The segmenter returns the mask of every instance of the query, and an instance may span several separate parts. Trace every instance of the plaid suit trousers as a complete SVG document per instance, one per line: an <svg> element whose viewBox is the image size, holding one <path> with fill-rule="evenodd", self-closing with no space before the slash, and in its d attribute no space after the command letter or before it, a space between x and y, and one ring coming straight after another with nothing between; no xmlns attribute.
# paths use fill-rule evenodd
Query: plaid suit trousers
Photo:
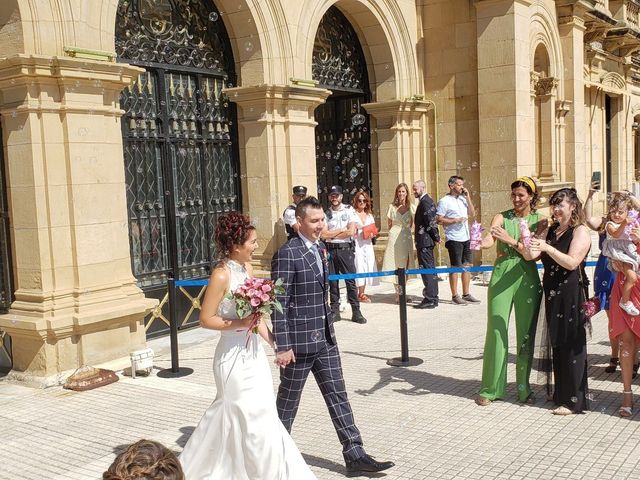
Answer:
<svg viewBox="0 0 640 480"><path fill-rule="evenodd" d="M343 455L346 461L353 461L365 455L360 433L354 422L353 413L347 395L338 347L326 342L326 347L314 353L296 356L296 360L280 370L280 384L277 397L277 408L279 417L286 429L290 432L297 412L303 388L310 371L314 375L329 411L333 424L343 448Z"/></svg>

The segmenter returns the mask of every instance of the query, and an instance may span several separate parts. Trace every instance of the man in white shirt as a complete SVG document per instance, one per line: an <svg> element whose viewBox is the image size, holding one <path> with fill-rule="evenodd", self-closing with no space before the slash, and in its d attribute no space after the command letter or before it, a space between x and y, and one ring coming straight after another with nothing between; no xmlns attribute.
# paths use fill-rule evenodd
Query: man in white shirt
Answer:
<svg viewBox="0 0 640 480"><path fill-rule="evenodd" d="M438 202L436 213L437 222L443 226L446 240L445 245L449 253L451 267L464 267L472 265L472 254L470 248L469 218L475 217L475 210L468 191L464 186L464 181L463 177L455 175L449 178L448 185L451 191ZM481 303L469 293L471 275L469 271L462 273L462 297L457 293L458 273L450 273L449 280L452 296L452 303L459 305L466 305L470 303Z"/></svg>
<svg viewBox="0 0 640 480"><path fill-rule="evenodd" d="M296 207L307 195L307 188L304 186L294 186L293 188L292 197L293 203L288 206L283 213L283 220L287 235L287 241L297 234L299 226L295 215Z"/></svg>
<svg viewBox="0 0 640 480"><path fill-rule="evenodd" d="M329 255L329 269L330 275L339 274L349 274L356 273L354 254L355 249L354 238L356 231L357 215L351 206L342 203L343 195L342 187L334 184L329 191L329 197L330 208L326 210L325 217L326 226L321 235L326 244ZM361 312L357 288L355 280L345 280L348 301L352 309L352 321L361 324L366 323L366 319ZM340 320L340 293L338 281L330 281L330 303L334 322Z"/></svg>

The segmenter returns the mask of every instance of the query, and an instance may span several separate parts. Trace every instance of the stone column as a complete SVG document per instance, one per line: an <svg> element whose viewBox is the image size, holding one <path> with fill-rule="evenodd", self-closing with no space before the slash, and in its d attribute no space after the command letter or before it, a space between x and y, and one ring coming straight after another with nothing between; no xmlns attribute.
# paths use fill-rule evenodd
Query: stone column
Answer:
<svg viewBox="0 0 640 480"><path fill-rule="evenodd" d="M478 79L478 104L480 153L481 219L484 226L489 225L493 215L509 207L510 184L520 175L531 175L535 173L535 135L531 108L530 53L529 25L531 0L476 0ZM490 261L493 253L483 252L483 261Z"/></svg>
<svg viewBox="0 0 640 480"><path fill-rule="evenodd" d="M0 328L12 335L13 377L41 385L55 384L61 375L84 364L93 365L122 357L145 345L144 317L156 302L145 298L132 276L129 251L122 142L120 123L119 93L141 70L121 64L65 58L18 55L0 61L0 110L9 183L8 190L15 286L15 299L8 315L0 315Z"/></svg>
<svg viewBox="0 0 640 480"><path fill-rule="evenodd" d="M480 163L482 167L480 174L483 191L482 211L485 224L498 211L504 208L506 195L510 184L519 174L534 174L533 154L534 140L532 129L526 129L531 118L522 118L522 112L530 111L530 86L529 29L530 15L528 11L531 0L476 0L478 68L478 82L479 94L478 103L480 123Z"/></svg>
<svg viewBox="0 0 640 480"><path fill-rule="evenodd" d="M557 2L558 20L564 66L564 100L570 101L574 107L571 115L566 116L565 122L565 157L566 177L562 179L569 182L573 181L578 191L586 191L592 170L591 165L587 163L585 155L585 126L588 122L585 117L584 76L584 43L585 25L583 16L590 7L591 2L577 1Z"/></svg>
<svg viewBox="0 0 640 480"><path fill-rule="evenodd" d="M259 85L244 87L230 88L225 90L230 100L238 105L239 138L242 179L243 205L251 208L244 211L251 216L257 227L259 246L257 258L264 268L269 268L272 255L286 239L282 216L284 210L291 202L292 186L297 185L307 185L309 195L317 196L317 182L315 152L315 128L314 111L317 106L323 103L330 94L328 90L312 87L280 85Z"/></svg>
<svg viewBox="0 0 640 480"><path fill-rule="evenodd" d="M428 142L428 122L427 113L433 109L433 102L416 99L405 99L385 102L362 104L375 122L375 135L372 140L378 145L372 149L372 165L373 189L378 195L374 202L382 217L386 212L386 208L393 199L396 186L402 182L406 182L411 190L413 180L424 179L428 184L437 177L438 170L437 161L430 164L429 160L435 158L435 147ZM383 230L387 230L387 221L380 221Z"/></svg>

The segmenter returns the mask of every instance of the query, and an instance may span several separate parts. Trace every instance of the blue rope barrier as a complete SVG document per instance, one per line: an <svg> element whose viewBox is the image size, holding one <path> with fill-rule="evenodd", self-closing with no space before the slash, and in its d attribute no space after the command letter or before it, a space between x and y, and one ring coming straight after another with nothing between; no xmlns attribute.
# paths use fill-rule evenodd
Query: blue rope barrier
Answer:
<svg viewBox="0 0 640 480"><path fill-rule="evenodd" d="M183 286L207 286L210 280L206 279L202 279L200 280L179 280L175 281L175 285L176 287Z"/></svg>
<svg viewBox="0 0 640 480"><path fill-rule="evenodd" d="M491 271L495 268L492 264L470 267L440 267L429 269L410 269L406 270L406 275L436 274L451 273L466 273L464 272L474 273ZM330 281L380 277L391 276L395 276L397 271L380 271L376 272L329 275ZM208 280L180 280L175 282L176 287L185 286L204 286L208 285ZM595 261L587 261L585 267L595 267L597 262ZM542 263L535 264L539 270L544 268Z"/></svg>

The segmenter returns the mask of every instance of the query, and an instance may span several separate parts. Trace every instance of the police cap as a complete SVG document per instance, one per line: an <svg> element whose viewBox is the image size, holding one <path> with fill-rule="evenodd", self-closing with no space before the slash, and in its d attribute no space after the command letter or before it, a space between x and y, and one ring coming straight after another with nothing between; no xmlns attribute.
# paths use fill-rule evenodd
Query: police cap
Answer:
<svg viewBox="0 0 640 480"><path fill-rule="evenodd" d="M295 195L306 196L307 192L307 187L303 186L294 186L293 189L293 195Z"/></svg>
<svg viewBox="0 0 640 480"><path fill-rule="evenodd" d="M331 186L330 191L329 189L328 195L338 194L342 194L343 192L343 191L342 187L338 185L333 185L335 186Z"/></svg>

